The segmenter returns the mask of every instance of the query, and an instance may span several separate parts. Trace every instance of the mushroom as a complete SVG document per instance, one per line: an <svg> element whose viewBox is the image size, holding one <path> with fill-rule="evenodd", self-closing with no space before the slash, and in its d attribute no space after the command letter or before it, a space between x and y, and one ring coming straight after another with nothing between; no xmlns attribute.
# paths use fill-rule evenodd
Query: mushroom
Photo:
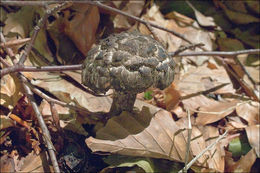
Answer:
<svg viewBox="0 0 260 173"><path fill-rule="evenodd" d="M100 43L89 51L83 64L82 83L97 93L105 93L112 87L114 90L113 102L109 114L112 115L118 115L123 111L132 111L135 101L137 93L143 92L147 89L152 86L163 89L169 86L172 82L174 78L174 70L175 64L172 58L163 47L161 44L149 36L145 36L136 31L137 32L124 32L111 35L105 39L100 41Z"/></svg>

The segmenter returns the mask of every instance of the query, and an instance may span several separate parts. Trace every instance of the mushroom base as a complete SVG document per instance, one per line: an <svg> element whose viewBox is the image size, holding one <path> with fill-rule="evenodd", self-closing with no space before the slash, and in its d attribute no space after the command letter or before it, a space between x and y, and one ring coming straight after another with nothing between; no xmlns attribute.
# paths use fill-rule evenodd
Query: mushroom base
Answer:
<svg viewBox="0 0 260 173"><path fill-rule="evenodd" d="M121 92L115 91L114 93L112 106L111 106L109 114L112 116L114 116L119 115L122 111L126 111L131 112L133 109L137 94L135 94L127 92Z"/></svg>

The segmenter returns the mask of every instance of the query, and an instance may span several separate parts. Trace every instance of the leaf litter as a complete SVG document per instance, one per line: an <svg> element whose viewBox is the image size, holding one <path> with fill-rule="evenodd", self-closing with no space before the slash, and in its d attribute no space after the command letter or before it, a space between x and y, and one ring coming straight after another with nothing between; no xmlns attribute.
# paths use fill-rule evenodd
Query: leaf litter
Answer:
<svg viewBox="0 0 260 173"><path fill-rule="evenodd" d="M120 116L111 118L106 125L95 124L95 137L89 135L87 131L83 128L84 124L94 123L88 120L87 115L79 117L79 113L57 105L54 106L58 113L60 123L62 128L87 137L86 143L91 150L96 153L103 152L124 155L131 160L131 156L169 159L173 161L184 162L188 135L187 131L188 123L186 109L191 110L192 132L189 161L197 155L205 148L215 141L217 137L223 133L223 129L231 128L233 133L246 132L249 143L252 148L248 153L235 162L225 149L233 135L229 134L222 142L217 144L196 161L192 169L199 169L199 171L212 170L221 172L228 171L244 171L249 172L259 153L259 129L259 103L246 101L236 96L240 94L235 86L236 85L223 66L222 66L210 56L176 57L179 68L175 82L170 87L163 91L150 90L156 93L150 102L156 106L145 103L149 101L136 100L135 105L141 112L131 114L124 112ZM215 40L218 39L220 50L230 50L230 46L220 42L221 40L212 33L201 29L200 26L209 27L217 27L213 20L200 12L196 7L192 7L197 21L175 11L165 19L158 6L146 6L141 2L136 4L129 1L122 10L138 16L142 14L142 18L146 20L176 31L182 34L188 39L198 43L204 43L207 50L213 50ZM111 104L110 96L98 97L86 92L84 86L80 85L81 75L77 72L56 73L52 72L25 72L24 75L30 79L33 85L39 87L43 91L49 93L60 100L70 104L79 106L91 112L107 112ZM93 18L99 18L100 12L95 8L90 14L88 6L73 5L72 10L63 9L64 16L62 23L55 24L47 29L58 48L61 43L51 32L60 32L73 41L79 51L84 54L90 49L96 38L95 34L99 21ZM31 21L35 19L35 12L23 7L19 12L6 15L7 20L4 29L4 34L12 38L14 32L22 38L29 37L29 33L32 29ZM22 97L21 89L12 75L6 75L1 81L1 97L1 106L7 107L10 112L19 104L18 100ZM30 60L26 60L26 65L45 65L55 61L55 55L60 56L58 52L54 55L48 44L48 35L41 30L34 46L47 60L40 60L38 54L33 52ZM155 33L171 53L180 47L188 44L173 35L154 28ZM242 12L232 12L226 4L219 4L220 8L224 10L226 16L235 24L245 24L255 22L259 22L259 18L253 17L247 10L240 20L236 15ZM36 168L42 170L41 166L48 166L40 157L30 153L34 156L24 158L29 162L38 160L31 169L29 165L24 164L23 169L16 167L15 170L28 171ZM130 20L126 20L118 14L113 21L115 29L131 29L136 26ZM126 159L120 166L132 166L137 165L148 172L155 169L150 161L132 163ZM45 100L41 100L40 109L46 121L53 121L51 117L50 105ZM246 39L246 31L242 36L240 29L231 31L240 39L240 45L245 44L255 46L255 41ZM4 122L4 126L0 125L2 130L13 128L14 124L10 119L6 118L7 113L1 111L1 122ZM259 75L257 68L246 66L257 82ZM137 28L145 35L151 32L141 23ZM22 12L28 16L24 22L17 20ZM36 145L34 149L37 153L37 140L31 136L31 144ZM239 68L234 68L236 72L249 83ZM247 63L247 56L241 60L243 64ZM142 8L147 8L145 13L141 13ZM55 30L62 26L62 31ZM198 47L194 51L201 51ZM6 140L3 145L8 145ZM81 37L85 34L89 37ZM17 159L13 160L21 164ZM38 14L42 15L42 11ZM69 17L72 17L70 22Z"/></svg>

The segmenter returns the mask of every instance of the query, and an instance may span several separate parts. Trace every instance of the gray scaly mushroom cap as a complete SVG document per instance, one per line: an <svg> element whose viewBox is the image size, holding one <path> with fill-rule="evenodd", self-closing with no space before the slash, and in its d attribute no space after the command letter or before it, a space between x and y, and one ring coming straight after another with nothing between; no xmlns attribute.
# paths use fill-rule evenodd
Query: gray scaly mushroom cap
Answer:
<svg viewBox="0 0 260 173"><path fill-rule="evenodd" d="M115 89L116 91L138 93L143 91L152 86L163 89L170 85L174 78L174 70L175 64L172 58L168 54L161 44L149 36L144 36L137 32L130 33L126 32L123 32L118 34L114 34L101 41L97 46L89 51L83 65L82 80L83 84L98 93L104 93L111 88Z"/></svg>

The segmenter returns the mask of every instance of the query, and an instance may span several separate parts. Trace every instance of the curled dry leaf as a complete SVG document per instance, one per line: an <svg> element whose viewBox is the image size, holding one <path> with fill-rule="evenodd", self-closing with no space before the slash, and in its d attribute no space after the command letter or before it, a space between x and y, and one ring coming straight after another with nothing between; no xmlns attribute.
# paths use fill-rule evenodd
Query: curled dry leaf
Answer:
<svg viewBox="0 0 260 173"><path fill-rule="evenodd" d="M47 152L43 152L39 154L41 155L37 155L33 153L31 153L21 160L23 162L21 166L17 171L18 172L53 172L53 168L48 162L48 154Z"/></svg>
<svg viewBox="0 0 260 173"><path fill-rule="evenodd" d="M152 107L143 107L143 110L137 114L131 114L124 112L119 116L111 118L107 123L105 127L96 132L96 138L90 137L86 139L86 143L93 152L107 152L124 155L148 157L157 158L161 158L183 162L185 158L186 143L187 133L182 128L187 126L187 124L183 122L176 123L172 118L170 113L164 110L154 111ZM191 143L190 159L201 152L206 146L205 142L198 128L194 128L192 132L192 136L194 139ZM201 166L208 157L211 157L213 153L208 153L207 155L201 157L195 164ZM223 171L212 163L211 163L210 167L219 171ZM217 157L214 161L218 163L220 162ZM150 114L149 110L152 110L155 114ZM212 162L212 160L208 161Z"/></svg>
<svg viewBox="0 0 260 173"><path fill-rule="evenodd" d="M219 66L217 69L212 69L208 68L206 64L203 65L196 68L194 67L190 67L186 72L182 71L183 75L180 76L180 81L179 79L176 83L176 89L180 91L181 91L182 96L189 94L196 93L200 91L204 91L222 84L229 83L229 84L221 88L214 92L214 93L218 94L225 93L235 93L235 89L233 88L232 83L224 67Z"/></svg>
<svg viewBox="0 0 260 173"><path fill-rule="evenodd" d="M88 134L84 129L82 126L82 123L86 123L84 121L82 122L78 120L77 116L74 112L69 110L69 108L63 107L59 105L55 104L54 103L54 108L55 108L59 116L60 121L59 122L62 129L64 129L72 131L76 133L81 134L86 136ZM53 121L50 105L46 100L43 100L40 106L40 110L45 119L49 117L51 121Z"/></svg>
<svg viewBox="0 0 260 173"><path fill-rule="evenodd" d="M259 124L259 108L260 110L259 105L259 103L257 102L252 102L248 103L242 104L236 107L236 112L238 116L242 118L248 122L248 125L254 125Z"/></svg>
<svg viewBox="0 0 260 173"><path fill-rule="evenodd" d="M260 157L260 133L259 135L260 131L260 125L254 125L246 127L246 131L249 142L251 146L254 150L258 158Z"/></svg>
<svg viewBox="0 0 260 173"><path fill-rule="evenodd" d="M214 20L212 17L207 17L205 16L200 12L188 1L186 1L188 5L192 8L195 14L195 16L198 22L201 26L208 27L216 27L216 23L215 25Z"/></svg>
<svg viewBox="0 0 260 173"><path fill-rule="evenodd" d="M11 127L15 126L15 125L14 121L7 116L3 115L0 115L0 123L1 121L0 126L0 130L1 130Z"/></svg>
<svg viewBox="0 0 260 173"><path fill-rule="evenodd" d="M20 91L20 85L17 78L14 76L8 75L4 75L6 76L1 77L0 98L1 105L9 109L13 109L13 107L17 104L18 100L22 97L22 93Z"/></svg>
<svg viewBox="0 0 260 173"><path fill-rule="evenodd" d="M125 12L134 16L140 16L141 13L143 9L145 2L143 1L128 1L125 5L121 10ZM121 29L128 29L132 26L134 22L133 20L128 20L130 19L122 15L117 14L113 20L114 28ZM117 8L125 2L122 1L112 1L117 7Z"/></svg>
<svg viewBox="0 0 260 173"><path fill-rule="evenodd" d="M246 155L241 157L239 160L240 161L234 162L233 159L230 157L226 158L226 168L228 168L224 171L227 172L250 172L251 170L251 168L255 162L256 158L256 156L253 149L251 149Z"/></svg>
<svg viewBox="0 0 260 173"><path fill-rule="evenodd" d="M204 125L212 123L217 121L223 118L228 115L234 111L239 102L238 100L233 100L230 102L220 102L214 105L213 105L206 107L201 107L199 111L198 116L196 119L196 124L199 125Z"/></svg>
<svg viewBox="0 0 260 173"><path fill-rule="evenodd" d="M72 104L77 104L82 107L83 107L92 112L108 112L110 107L110 102L108 98L109 97L97 97L90 94L84 91L75 85L70 81L68 81L64 79L57 73L45 73L40 72L36 73L31 73L31 76L34 80L31 81L33 84L46 90L53 94L62 101ZM81 74L76 72L72 72L70 73L74 73L75 78L81 79Z"/></svg>
<svg viewBox="0 0 260 173"><path fill-rule="evenodd" d="M82 3L74 3L71 8L71 9L75 11L75 12L72 16L68 16L70 12L69 11L69 10L65 11L64 24L65 26L64 31L66 35L70 37L81 52L85 55L86 55L88 51L91 47L92 45L95 41L95 34L100 20L99 11L97 7ZM71 19L69 18L72 17Z"/></svg>

